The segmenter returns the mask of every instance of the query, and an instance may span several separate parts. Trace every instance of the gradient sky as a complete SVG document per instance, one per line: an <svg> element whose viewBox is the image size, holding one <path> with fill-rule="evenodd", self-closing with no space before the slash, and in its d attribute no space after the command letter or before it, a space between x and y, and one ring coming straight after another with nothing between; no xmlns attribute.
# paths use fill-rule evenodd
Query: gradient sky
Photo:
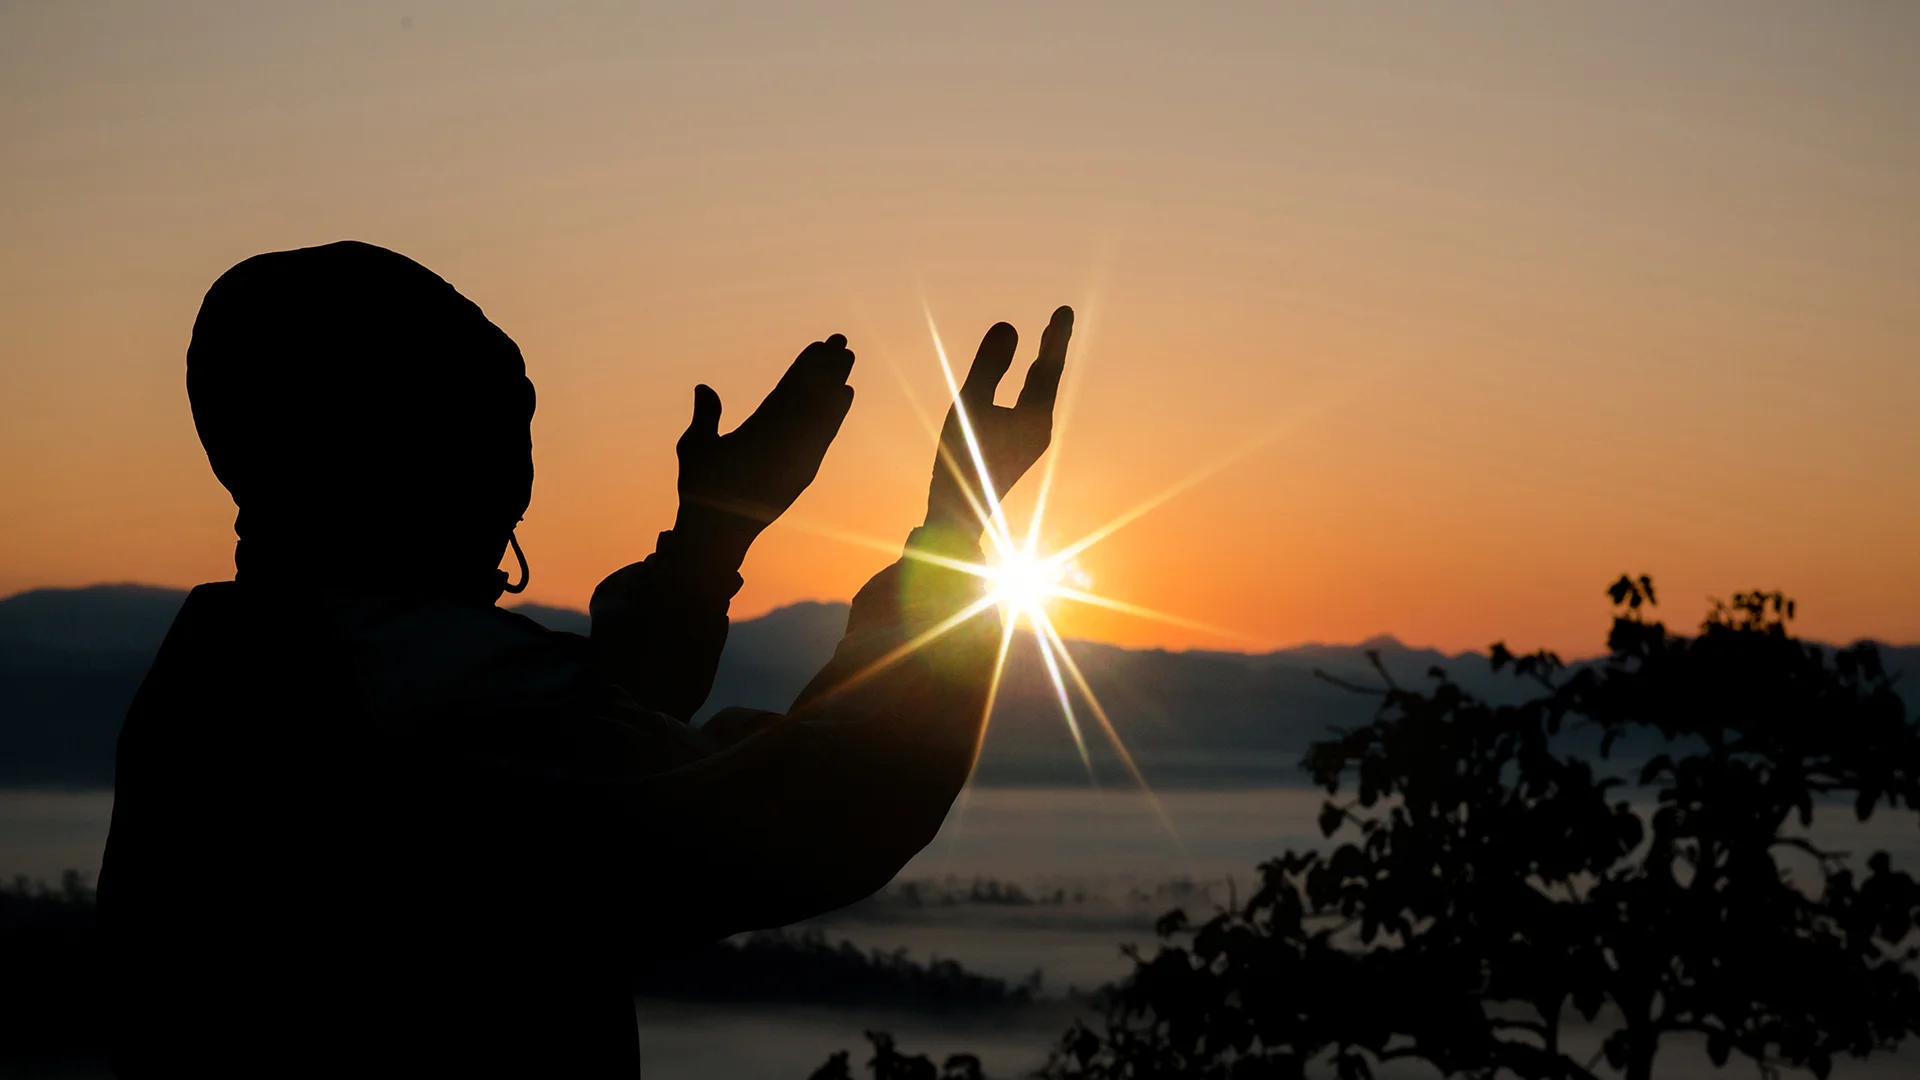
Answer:
<svg viewBox="0 0 1920 1080"><path fill-rule="evenodd" d="M1773 586L1797 596L1810 635L1920 639L1920 4L1739 2L1714 4L698 4L673 12L628 3L0 4L0 591L117 579L186 585L231 575L232 507L201 455L184 397L184 349L201 294L224 269L252 253L355 237L398 249L443 274L520 342L538 389L535 498L520 534L535 568L530 599L581 606L599 576L646 553L673 513L673 445L703 379L740 420L806 342L841 330L859 355L854 410L818 481L792 512L798 523L897 542L919 515L931 448L905 390L931 409L942 396L921 298L962 360L995 318L1024 331L1023 364L1055 304L1081 309L1050 536L1065 541L1266 433L1275 439L1085 555L1100 591L1234 629L1233 639L1119 616L1063 614L1066 632L1130 644L1254 648L1393 633L1418 644L1599 649L1608 608L1601 589L1622 570L1654 574L1673 620L1695 622L1709 595ZM736 615L806 598L846 598L886 556L797 528L775 527L751 556ZM378 526L342 509L341 543L378 543Z"/></svg>

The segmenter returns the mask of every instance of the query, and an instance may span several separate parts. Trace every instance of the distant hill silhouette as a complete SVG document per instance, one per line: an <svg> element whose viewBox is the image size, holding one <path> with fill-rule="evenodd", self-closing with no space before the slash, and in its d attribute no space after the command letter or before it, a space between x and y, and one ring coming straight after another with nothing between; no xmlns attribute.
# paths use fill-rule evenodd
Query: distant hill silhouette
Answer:
<svg viewBox="0 0 1920 1080"><path fill-rule="evenodd" d="M1147 777L1158 787L1237 787L1300 782L1299 754L1330 727L1359 725L1371 719L1375 701L1315 677L1315 668L1368 685L1378 683L1365 652L1376 649L1396 679L1413 683L1438 664L1475 693L1496 701L1523 689L1490 673L1483 653L1449 655L1380 637L1355 645L1307 645L1256 655L1209 651L1136 650L1078 641L1069 645ZM111 785L113 749L122 717L185 593L141 585L101 585L77 589L43 589L0 599L0 786L98 787ZM843 603L803 602L734 623L706 714L727 705L782 709L829 656L847 621ZM1016 642L977 775L980 783L1008 785L1083 784L1087 772L1061 719L1052 684L1029 640ZM1074 701L1101 783L1126 783L1124 772L1097 732L1097 721ZM554 629L583 634L590 625L584 612L530 603L515 609ZM1888 666L1920 675L1920 645L1886 649Z"/></svg>
<svg viewBox="0 0 1920 1080"><path fill-rule="evenodd" d="M129 652L150 656L157 650L184 599L185 591L137 584L102 584L80 588L31 590L0 600L0 643L11 645L25 644L58 651L96 653Z"/></svg>

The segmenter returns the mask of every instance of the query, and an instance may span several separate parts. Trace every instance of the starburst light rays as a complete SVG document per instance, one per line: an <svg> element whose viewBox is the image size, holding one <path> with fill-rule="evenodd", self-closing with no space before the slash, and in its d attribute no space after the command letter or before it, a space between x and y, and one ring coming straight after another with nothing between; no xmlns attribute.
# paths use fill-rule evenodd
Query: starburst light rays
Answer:
<svg viewBox="0 0 1920 1080"><path fill-rule="evenodd" d="M1184 848L1174 824L1121 739L1111 720L1076 661L1072 657L1065 642L1051 623L1047 622L1040 630L1050 645L1049 653L1057 653L1060 663L1070 675L1085 701L1111 742L1118 756L1141 791L1148 804L1176 844ZM1054 666L1049 659L1050 670ZM1057 671L1055 677L1058 686Z"/></svg>
<svg viewBox="0 0 1920 1080"><path fill-rule="evenodd" d="M990 515L982 515L986 531L1003 552L1013 550L1012 533L996 491L995 483L988 470L969 415L930 309L923 300L923 307L939 363L953 402L953 409L980 482L980 491ZM971 488L962 475L962 490Z"/></svg>
<svg viewBox="0 0 1920 1080"><path fill-rule="evenodd" d="M1224 638L1234 639L1247 643L1257 643L1258 639L1228 628L1170 613L1065 585L1055 585L1051 594L1059 598L1188 629L1197 630Z"/></svg>
<svg viewBox="0 0 1920 1080"><path fill-rule="evenodd" d="M809 708L849 691L989 608L997 601L989 595L976 601L905 642L858 670L807 703Z"/></svg>
<svg viewBox="0 0 1920 1080"><path fill-rule="evenodd" d="M1067 380L1050 455L1046 458L1032 512L1023 532L1017 535L1008 518L997 479L990 475L976 428L929 305L922 299L923 312L964 449L948 444L913 392L910 382L895 363L895 373L918 419L939 443L940 463L957 477L986 544L986 561L977 563L916 550L907 551L905 557L979 577L989 584L982 597L893 649L828 692L828 697L848 690L996 605L1002 610L1003 624L974 748L976 761L1002 691L1014 635L1021 623L1028 624L1062 718L1091 781L1099 783L1081 714L1074 699L1078 697L1149 806L1183 852L1175 827L1047 611L1052 602L1077 603L1247 642L1249 635L1094 592L1083 578L1069 583L1076 556L1268 444L1294 426L1283 422L1162 490L1062 548L1042 553L1044 523L1078 377ZM804 531L877 550L898 552L896 545L813 523L789 521ZM959 458L962 452L972 461L970 471Z"/></svg>
<svg viewBox="0 0 1920 1080"><path fill-rule="evenodd" d="M1038 556L1046 505L1064 430L1056 431L1055 445L1042 474L1042 487L1024 538L1016 538L989 472L957 380L929 306L923 300L929 331L953 405L954 415L976 469L985 506L975 503L975 512L998 557L985 569L992 586L988 597L1001 606L1007 623L1002 644L1009 644L1013 626L1022 620L1030 625L1064 720L1091 781L1097 779L1063 670L1071 672L1074 683L1131 776L1148 797L1156 813L1171 832L1173 827L1087 680L1072 659L1045 609L1048 599L1102 600L1094 593L1061 584L1073 555L1101 539L1078 545L1074 552ZM988 700L996 700L1005 668L1004 646L996 663ZM1139 606L1114 601L1113 609L1149 617L1161 614ZM982 736L991 719L991 709L983 719ZM1158 501L1163 502L1180 492L1172 491ZM959 465L948 456L949 468Z"/></svg>
<svg viewBox="0 0 1920 1080"><path fill-rule="evenodd" d="M997 700L1001 681L1017 624L1014 620L1008 619L1003 622L1002 633L982 713L981 725L974 745L974 759L977 760L983 744L987 726Z"/></svg>
<svg viewBox="0 0 1920 1080"><path fill-rule="evenodd" d="M1057 395L1052 430L1053 452L1045 456L1041 464L1042 471L1025 539L1025 550L1031 556L1038 548L1041 527L1052 491L1058 463L1061 457L1079 386L1083 378L1092 338L1097 327L1098 298L1094 303L1075 313L1075 329L1080 339L1079 360L1070 370L1063 372L1064 391Z"/></svg>
<svg viewBox="0 0 1920 1080"><path fill-rule="evenodd" d="M1098 782L1084 738L1071 703L1070 698L1052 647L1046 638L1041 637L1036 629L1036 640L1039 644L1039 651L1052 683L1065 721L1088 775L1089 781L1097 786Z"/></svg>

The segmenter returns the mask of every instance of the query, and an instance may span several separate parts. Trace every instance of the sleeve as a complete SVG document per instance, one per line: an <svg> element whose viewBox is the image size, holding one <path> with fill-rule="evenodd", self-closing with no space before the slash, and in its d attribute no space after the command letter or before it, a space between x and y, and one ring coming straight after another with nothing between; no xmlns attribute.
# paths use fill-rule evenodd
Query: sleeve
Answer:
<svg viewBox="0 0 1920 1080"><path fill-rule="evenodd" d="M655 552L642 562L629 565L609 576L595 589L590 602L592 658L602 680L622 688L639 708L688 722L710 693L729 628L728 606L742 584L736 567L714 564L699 552L684 550L671 531L661 533Z"/></svg>
<svg viewBox="0 0 1920 1080"><path fill-rule="evenodd" d="M847 632L830 661L807 686L788 713L757 724L743 739L651 777L627 812L638 816L626 832L658 896L668 881L677 897L670 917L685 934L704 939L798 921L857 901L884 886L936 833L971 771L985 727L984 709L1000 636L999 617L980 578L942 563L981 560L978 542L956 530L922 528L909 539L907 555L869 581L854 598Z"/></svg>

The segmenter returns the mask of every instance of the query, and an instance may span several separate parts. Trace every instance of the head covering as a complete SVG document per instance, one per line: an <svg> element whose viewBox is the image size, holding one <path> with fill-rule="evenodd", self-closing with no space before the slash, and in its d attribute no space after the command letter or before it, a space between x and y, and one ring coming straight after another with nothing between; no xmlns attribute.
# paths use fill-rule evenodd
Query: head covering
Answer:
<svg viewBox="0 0 1920 1080"><path fill-rule="evenodd" d="M491 604L505 581L497 568L512 530L529 503L532 480L530 425L535 399L519 348L474 304L425 267L395 252L356 241L249 257L222 275L208 291L195 323L187 360L187 383L195 424L213 470L237 504L237 577L358 584L373 590L434 594Z"/></svg>

